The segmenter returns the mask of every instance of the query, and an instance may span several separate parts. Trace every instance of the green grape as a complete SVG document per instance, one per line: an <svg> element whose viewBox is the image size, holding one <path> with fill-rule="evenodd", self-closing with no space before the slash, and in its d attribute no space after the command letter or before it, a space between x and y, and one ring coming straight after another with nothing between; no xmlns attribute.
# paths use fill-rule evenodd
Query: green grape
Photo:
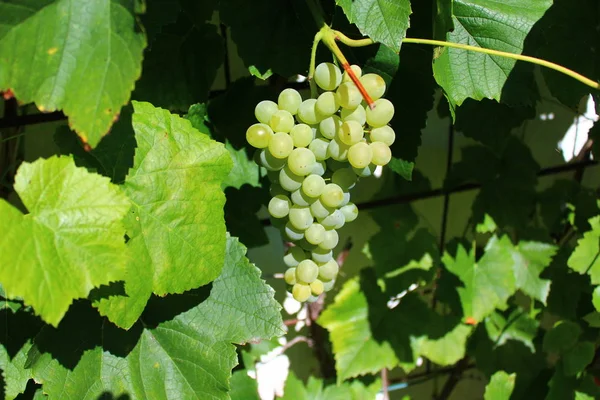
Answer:
<svg viewBox="0 0 600 400"><path fill-rule="evenodd" d="M337 137L332 140L329 143L327 152L330 157L337 161L344 161L347 159L348 151L350 147L342 142Z"/></svg>
<svg viewBox="0 0 600 400"><path fill-rule="evenodd" d="M351 168L341 168L335 171L334 171L332 175L331 182L338 185L345 191L352 189L355 185L357 181L357 176Z"/></svg>
<svg viewBox="0 0 600 400"><path fill-rule="evenodd" d="M363 98L359 90L353 82L346 82L341 84L337 90L337 96L340 106L344 108L353 110L359 106Z"/></svg>
<svg viewBox="0 0 600 400"><path fill-rule="evenodd" d="M332 139L336 137L339 129L342 123L340 117L336 115L333 115L323 120L319 124L319 130L323 137L328 139Z"/></svg>
<svg viewBox="0 0 600 400"><path fill-rule="evenodd" d="M301 302L301 303L306 301L310 298L311 294L311 290L310 286L306 284L297 283L293 285L292 292L293 297L296 301Z"/></svg>
<svg viewBox="0 0 600 400"><path fill-rule="evenodd" d="M321 176L315 174L311 174L305 178L302 184L302 189L305 194L310 197L319 197L321 194L326 184L324 180Z"/></svg>
<svg viewBox="0 0 600 400"><path fill-rule="evenodd" d="M278 97L278 108L287 111L294 116L297 112L302 100L300 93L296 90L291 88L287 88L280 93Z"/></svg>
<svg viewBox="0 0 600 400"><path fill-rule="evenodd" d="M287 238L291 241L297 242L298 241L304 238L304 230L300 230L296 228L288 221L285 226L284 229L284 233Z"/></svg>
<svg viewBox="0 0 600 400"><path fill-rule="evenodd" d="M340 220L337 225L335 225L333 229L338 230L342 228L345 224L346 223L345 219L342 213L342 218ZM336 210L338 211L342 212L340 210Z"/></svg>
<svg viewBox="0 0 600 400"><path fill-rule="evenodd" d="M317 223L313 223L306 229L305 234L305 238L310 244L319 245L325 238L326 229L322 225Z"/></svg>
<svg viewBox="0 0 600 400"><path fill-rule="evenodd" d="M324 292L324 286L323 282L317 279L318 280L316 280L310 284L310 288L313 295L317 296Z"/></svg>
<svg viewBox="0 0 600 400"><path fill-rule="evenodd" d="M370 140L373 142L380 142L384 143L388 146L390 146L394 143L395 139L395 133L393 129L388 125L384 125L384 126L372 129L370 133Z"/></svg>
<svg viewBox="0 0 600 400"><path fill-rule="evenodd" d="M339 236L336 230L332 229L333 230L327 230L324 232L322 241L318 244L319 247L323 249L330 250L336 247L339 241Z"/></svg>
<svg viewBox="0 0 600 400"><path fill-rule="evenodd" d="M385 92L386 88L386 84L383 78L376 74L372 73L368 73L360 77L360 81L363 85L370 96L374 101L382 97Z"/></svg>
<svg viewBox="0 0 600 400"><path fill-rule="evenodd" d="M315 154L310 150L306 148L296 148L289 154L288 161L288 166L291 171L295 174L299 176L305 176L311 173L311 172L314 167L316 160Z"/></svg>
<svg viewBox="0 0 600 400"><path fill-rule="evenodd" d="M373 164L383 166L390 162L392 156L391 151L389 146L382 142L372 142L369 146L372 151L372 160Z"/></svg>
<svg viewBox="0 0 600 400"><path fill-rule="evenodd" d="M351 146L361 141L364 137L363 126L359 123L352 120L343 122L338 132L338 137L340 141L349 146Z"/></svg>
<svg viewBox="0 0 600 400"><path fill-rule="evenodd" d="M309 125L317 124L323 119L317 114L315 106L317 99L307 99L301 103L298 110L297 117L300 121Z"/></svg>
<svg viewBox="0 0 600 400"><path fill-rule="evenodd" d="M333 280L337 277L339 270L339 264L334 260L332 259L328 261L319 265L319 271L318 278L323 281L327 282Z"/></svg>
<svg viewBox="0 0 600 400"><path fill-rule="evenodd" d="M350 193L348 192L344 192L343 195L343 199L341 203L339 204L338 208L341 207L342 207L349 203L350 199Z"/></svg>
<svg viewBox="0 0 600 400"><path fill-rule="evenodd" d="M340 212L342 211L335 209L331 214L320 220L318 221L327 229L338 229L337 227L341 224L345 223L344 215Z"/></svg>
<svg viewBox="0 0 600 400"><path fill-rule="evenodd" d="M325 186L320 196L320 200L325 206L332 207L337 207L343 200L343 191L340 186L336 184L330 183Z"/></svg>
<svg viewBox="0 0 600 400"><path fill-rule="evenodd" d="M293 140L294 147L307 147L311 143L314 138L315 133L312 128L308 125L300 123L296 125L291 129L290 134Z"/></svg>
<svg viewBox="0 0 600 400"><path fill-rule="evenodd" d="M290 197L293 204L300 206L307 207L311 205L316 199L310 197L305 194L302 190L302 188L300 188L293 192L292 192Z"/></svg>
<svg viewBox="0 0 600 400"><path fill-rule="evenodd" d="M283 189L289 192L292 192L300 188L302 184L304 178L295 174L291 171L290 172L289 166L286 166L280 170L279 179L279 183Z"/></svg>
<svg viewBox="0 0 600 400"><path fill-rule="evenodd" d="M317 248L317 245L314 245L310 243L306 240L306 237L304 237L304 238L294 243L296 244L296 245L309 252Z"/></svg>
<svg viewBox="0 0 600 400"><path fill-rule="evenodd" d="M306 253L299 247L295 246L289 248L287 252L283 258L284 264L289 267L296 267L299 263L307 258Z"/></svg>
<svg viewBox="0 0 600 400"><path fill-rule="evenodd" d="M257 164L261 165L269 171L273 171L272 172L281 170L286 164L286 159L278 159L273 156L268 149L263 149L256 153L256 160Z"/></svg>
<svg viewBox="0 0 600 400"><path fill-rule="evenodd" d="M316 68L314 74L314 78L315 82L321 89L326 90L334 90L340 85L342 78L342 74L339 68L335 65L331 63L320 63Z"/></svg>
<svg viewBox="0 0 600 400"><path fill-rule="evenodd" d="M344 206L340 208L340 210L344 216L345 222L351 222L355 220L357 218L358 214L358 210L357 206L353 203L349 203Z"/></svg>
<svg viewBox="0 0 600 400"><path fill-rule="evenodd" d="M368 144L363 142L359 142L351 146L348 152L348 160L353 167L358 169L367 167L371 162L372 156L373 158L372 150Z"/></svg>
<svg viewBox="0 0 600 400"><path fill-rule="evenodd" d="M281 194L276 196L271 199L268 205L268 211L270 215L276 218L282 218L288 215L292 204L290 200L287 196Z"/></svg>
<svg viewBox="0 0 600 400"><path fill-rule="evenodd" d="M335 280L330 280L332 281L323 282L325 292L329 292L333 288L335 284Z"/></svg>
<svg viewBox="0 0 600 400"><path fill-rule="evenodd" d="M345 122L346 121L355 121L359 123L362 127L366 122L366 112L364 106L359 106L354 109L347 109L343 108L340 113L341 120Z"/></svg>
<svg viewBox="0 0 600 400"><path fill-rule="evenodd" d="M284 278L285 282L289 285L294 285L297 283L296 280L296 268L289 268L285 271L284 276Z"/></svg>
<svg viewBox="0 0 600 400"><path fill-rule="evenodd" d="M306 259L300 262L296 268L296 279L301 282L309 284L315 281L318 277L319 269L316 263L311 260Z"/></svg>
<svg viewBox="0 0 600 400"><path fill-rule="evenodd" d="M394 114L394 106L389 100L385 99L379 99L374 102L375 108L373 109L367 108L366 113L367 118L367 122L371 127L375 128L384 126L388 124L391 120Z"/></svg>
<svg viewBox="0 0 600 400"><path fill-rule="evenodd" d="M339 104L338 104L336 96L334 92L324 92L319 96L315 105L315 109L317 113L323 117L328 117L336 113L339 108Z"/></svg>
<svg viewBox="0 0 600 400"><path fill-rule="evenodd" d="M267 170L266 176L272 184L276 184L278 187L279 177L279 172L277 171L273 171ZM280 194L282 193L277 193Z"/></svg>
<svg viewBox="0 0 600 400"><path fill-rule="evenodd" d="M289 133L294 126L295 123L293 115L287 111L283 110L279 110L272 115L269 125L275 132L282 132Z"/></svg>
<svg viewBox="0 0 600 400"><path fill-rule="evenodd" d="M330 250L325 250L317 247L317 248L312 251L311 252L311 257L314 262L323 263L325 263L333 259L333 252Z"/></svg>
<svg viewBox="0 0 600 400"><path fill-rule="evenodd" d="M329 158L328 151L328 147L330 141L324 138L315 138L310 144L308 148L313 152L317 161L323 161Z"/></svg>
<svg viewBox="0 0 600 400"><path fill-rule="evenodd" d="M312 171L311 169L311 174L322 176L325 174L327 167L325 161L316 161L314 165Z"/></svg>
<svg viewBox="0 0 600 400"><path fill-rule="evenodd" d="M310 211L310 207L305 207L294 205L289 209L289 221L294 228L298 230L305 230L313 223L314 219Z"/></svg>
<svg viewBox="0 0 600 400"><path fill-rule="evenodd" d="M332 207L325 206L318 198L316 201L311 204L310 208L312 215L318 219L323 219L333 213L335 209Z"/></svg>
<svg viewBox="0 0 600 400"><path fill-rule="evenodd" d="M359 78L360 78L362 74L362 70L360 66L356 65L351 65L350 67L358 79ZM352 80L349 74L345 71L344 72L342 78L342 82L351 82Z"/></svg>
<svg viewBox="0 0 600 400"><path fill-rule="evenodd" d="M274 133L271 128L267 125L262 123L252 124L247 130L246 133L246 139L248 143L252 146L256 148L264 148L268 147L270 141Z"/></svg>
<svg viewBox="0 0 600 400"><path fill-rule="evenodd" d="M374 165L374 164L370 164L364 168L354 168L353 166L353 171L360 177L367 177L372 176L377 166Z"/></svg>
<svg viewBox="0 0 600 400"><path fill-rule="evenodd" d="M272 115L280 109L275 102L268 100L263 100L256 105L255 110L255 116L258 121L264 124L269 124L271 119Z"/></svg>
<svg viewBox="0 0 600 400"><path fill-rule="evenodd" d="M284 159L288 157L294 148L293 140L289 134L282 132L276 132L272 137L269 143L269 151L273 157L280 159Z"/></svg>

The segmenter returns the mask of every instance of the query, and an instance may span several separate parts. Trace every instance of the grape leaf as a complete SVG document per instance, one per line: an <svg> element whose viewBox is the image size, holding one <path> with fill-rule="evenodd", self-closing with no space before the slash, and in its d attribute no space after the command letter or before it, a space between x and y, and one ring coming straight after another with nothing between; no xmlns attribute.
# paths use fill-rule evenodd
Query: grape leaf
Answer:
<svg viewBox="0 0 600 400"><path fill-rule="evenodd" d="M137 82L132 98L149 102L156 106L176 111L187 110L192 104L206 101L212 84L223 61L225 53L224 41L218 32L216 26L206 23L199 25L194 25L183 11L176 22L164 27L145 52L141 79Z"/></svg>
<svg viewBox="0 0 600 400"><path fill-rule="evenodd" d="M447 253L443 256L443 261L447 269L461 279L465 286L458 289L466 322L473 324L480 322L497 308L505 305L507 300L516 291L517 286L513 270L512 253L511 255L512 245L507 237L499 239L494 235L486 245L485 253L480 260L476 262L474 250L468 252L459 244L456 256L452 257Z"/></svg>
<svg viewBox="0 0 600 400"><path fill-rule="evenodd" d="M559 321L556 325L545 334L543 341L543 349L547 352L553 352L562 353L575 345L582 332L581 327L577 323L569 321Z"/></svg>
<svg viewBox="0 0 600 400"><path fill-rule="evenodd" d="M121 222L131 205L125 195L106 178L77 167L70 157L54 157L46 160L40 159L32 163L22 163L15 178L15 189L30 213L23 215L4 200L0 200L0 213L6 232L0 239L0 280L9 298L20 297L47 323L57 325L74 299L86 297L93 288L123 279L128 256L123 238L125 231Z"/></svg>
<svg viewBox="0 0 600 400"><path fill-rule="evenodd" d="M372 57L368 59L362 68L363 74L370 73L375 73L381 76L384 80L388 88L398 70L400 59L398 53L393 51L388 47L383 45L379 45L376 54Z"/></svg>
<svg viewBox="0 0 600 400"><path fill-rule="evenodd" d="M453 5L453 15L454 30L446 35L446 41L519 54L523 51L525 38L534 25L543 15L553 2L549 0L533 0L526 2L518 0L509 0L500 2L492 0L454 0ZM511 59L452 48L444 48L435 60L433 67L436 81L443 89L452 109L460 105L468 98L479 100L487 98L499 101L504 98L509 75L512 87L517 87L522 91L530 85L530 76L520 76L513 73L516 61Z"/></svg>
<svg viewBox="0 0 600 400"><path fill-rule="evenodd" d="M539 322L528 315L520 309L514 309L507 318L498 312L494 312L485 319L485 327L490 339L493 341L495 346L501 346L505 344L510 340L519 341L529 348L532 353L536 351L533 341L536 336L538 330Z"/></svg>
<svg viewBox="0 0 600 400"><path fill-rule="evenodd" d="M521 289L526 294L531 297L540 301L545 305L550 289L551 281L539 277L543 270L549 266L558 248L557 247L546 243L521 241L514 249L512 253L513 257L513 265L516 281L517 288Z"/></svg>
<svg viewBox="0 0 600 400"><path fill-rule="evenodd" d="M29 370L24 367L27 359L27 354L32 345L30 341L27 341L14 357L10 357L10 356L4 347L0 346L0 366L3 370L2 375L5 387L4 392L5 396L5 400L10 400L14 399L20 394L24 392L28 382L31 377Z"/></svg>
<svg viewBox="0 0 600 400"><path fill-rule="evenodd" d="M300 379L298 379L294 373L290 370L284 389L284 396L280 398L283 400L353 400L374 399L381 387L381 382L377 380L367 386L361 382L357 380L336 385L330 385L324 386L323 380L310 376L306 388Z"/></svg>
<svg viewBox="0 0 600 400"><path fill-rule="evenodd" d="M583 237L578 242L577 246L571 255L568 260L568 266L575 271L581 274L589 274L591 277L592 284L596 285L600 284L600 216L595 217L590 219L591 230L584 233Z"/></svg>
<svg viewBox="0 0 600 400"><path fill-rule="evenodd" d="M247 370L236 370L232 375L230 384L232 389L229 393L231 400L260 400L258 389L258 385L257 381L249 376Z"/></svg>
<svg viewBox="0 0 600 400"><path fill-rule="evenodd" d="M382 43L399 53L402 41L406 36L406 32L409 26L409 17L411 13L411 6L409 0L336 0L336 3L343 8L345 14L350 22L356 24L362 34L368 36L375 41Z"/></svg>
<svg viewBox="0 0 600 400"><path fill-rule="evenodd" d="M137 24L134 4L115 0L106 1L56 0L45 4L26 16L14 3L0 2L0 15L7 14L9 25L1 31L0 42L0 90L11 89L19 100L26 103L33 102L43 111L63 110L68 117L70 125L84 141L94 147L108 131L122 106L126 104L141 72L142 52L146 44L145 35Z"/></svg>
<svg viewBox="0 0 600 400"><path fill-rule="evenodd" d="M61 154L72 154L76 164L88 168L88 170L96 172L110 178L113 183L123 183L129 170L133 165L133 161L136 144L131 119L133 109L129 106L125 106L122 111L117 122L112 127L109 134L106 135L94 149L87 151L75 132L69 130L66 126L62 126L57 129L54 135L54 140L60 150Z"/></svg>
<svg viewBox="0 0 600 400"><path fill-rule="evenodd" d="M391 345L388 341L379 342L374 339L372 330L377 328L370 326L369 319L367 298L362 291L358 279L353 279L344 284L341 290L335 298L335 302L324 310L317 322L329 331L336 362L337 379L339 383L349 378L371 373L375 373L384 368L393 368L398 364L398 360Z"/></svg>
<svg viewBox="0 0 600 400"><path fill-rule="evenodd" d="M595 347L594 343L587 341L583 341L576 344L570 349L565 352L562 357L563 369L566 376L573 376L583 371L587 365L591 363L594 358L595 352Z"/></svg>
<svg viewBox="0 0 600 400"><path fill-rule="evenodd" d="M225 197L221 187L231 169L232 164L230 156L224 146L193 129L189 121L146 103L134 102L133 126L138 145L133 166L123 186L134 206L125 221L129 239L128 246L133 256L127 267L125 290L128 296L114 296L108 299L101 299L98 304L100 312L120 327L129 328L140 315L151 293L159 294L178 293L209 283L218 276L222 268L226 238L223 211Z"/></svg>
<svg viewBox="0 0 600 400"><path fill-rule="evenodd" d="M156 299L155 306L146 311L140 321L128 333L118 329L92 312L87 318L80 313L71 315L56 329L43 329L36 339L34 348L30 351L28 364L36 381L42 383L44 390L51 398L70 399L96 398L106 391L116 396L127 395L133 400L142 399L200 398L229 399L231 370L238 363L234 343L240 344L283 334L279 304L273 298L274 291L260 279L260 271L244 257L246 249L234 238L228 238L222 274L214 281L208 298L198 305L194 305L175 316L161 317L161 313L172 313L167 300L181 301L182 295Z"/></svg>
<svg viewBox="0 0 600 400"><path fill-rule="evenodd" d="M471 335L473 328L464 324L453 324L449 331L446 326L440 325L440 330L446 332L437 337L436 332L432 330L428 332L429 337L421 337L413 340L411 344L417 354L420 354L435 363L442 366L452 365L456 363L465 356L466 351L467 339ZM444 320L440 318L438 323Z"/></svg>
<svg viewBox="0 0 600 400"><path fill-rule="evenodd" d="M252 7L248 7L248 3L244 0L221 0L219 6L219 14L221 21L230 28L231 37L236 44L238 53L247 67L253 66L263 73L270 69L274 72L286 77L296 74L306 74L314 30L314 24L303 1L259 0L252 2ZM304 21L308 21L308 28L303 27Z"/></svg>
<svg viewBox="0 0 600 400"><path fill-rule="evenodd" d="M434 38L442 40L445 38L447 32L450 32L454 30L453 13L454 0L436 0L436 9L434 29Z"/></svg>
<svg viewBox="0 0 600 400"><path fill-rule="evenodd" d="M486 387L484 396L484 400L509 400L514 389L516 374L508 374L503 371L497 371L492 377L489 383Z"/></svg>

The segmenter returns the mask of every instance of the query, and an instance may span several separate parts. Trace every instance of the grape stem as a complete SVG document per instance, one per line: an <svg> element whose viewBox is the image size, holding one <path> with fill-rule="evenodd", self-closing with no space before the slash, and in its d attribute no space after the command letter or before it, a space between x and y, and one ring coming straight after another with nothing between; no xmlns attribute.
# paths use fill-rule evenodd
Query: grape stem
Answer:
<svg viewBox="0 0 600 400"><path fill-rule="evenodd" d="M422 44L443 47L454 48L491 55L513 59L519 61L527 62L545 67L567 75L584 84L596 90L600 90L600 83L584 76L576 72L561 65L539 58L501 51L451 42L436 40L416 38L406 38L401 42L405 43ZM372 39L368 38L360 39L352 39L340 32L333 30L336 39L342 43L350 47L364 47L375 43Z"/></svg>

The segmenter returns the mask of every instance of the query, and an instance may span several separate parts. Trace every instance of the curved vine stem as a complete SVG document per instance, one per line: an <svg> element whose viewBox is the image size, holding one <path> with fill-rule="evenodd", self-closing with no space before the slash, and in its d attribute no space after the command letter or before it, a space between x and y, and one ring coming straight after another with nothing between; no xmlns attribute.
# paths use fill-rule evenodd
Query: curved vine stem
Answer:
<svg viewBox="0 0 600 400"><path fill-rule="evenodd" d="M600 90L600 83L584 76L576 72L561 65L545 60L534 57L485 48L450 42L429 39L411 38L404 38L403 43L423 44L435 46L454 48L491 55L498 56L531 63L549 68L566 75L596 90ZM369 38L356 40L350 38L338 31L334 31L336 39L350 47L362 47L376 43Z"/></svg>

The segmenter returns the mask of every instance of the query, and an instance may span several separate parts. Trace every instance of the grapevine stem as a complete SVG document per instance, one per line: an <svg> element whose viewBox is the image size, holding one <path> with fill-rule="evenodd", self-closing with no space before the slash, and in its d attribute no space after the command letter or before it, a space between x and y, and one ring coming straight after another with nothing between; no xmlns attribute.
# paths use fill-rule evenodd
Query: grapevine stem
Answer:
<svg viewBox="0 0 600 400"><path fill-rule="evenodd" d="M313 78L316 66L316 56L318 45L322 38L323 34L321 30L315 34L311 51L311 55L309 69L308 77L311 93L311 98L316 98L318 94L317 88Z"/></svg>
<svg viewBox="0 0 600 400"><path fill-rule="evenodd" d="M401 42L405 43L422 44L445 47L454 48L513 59L518 61L522 61L546 67L567 75L588 86L600 91L600 83L584 76L570 69L558 64L539 58L501 51L457 43L437 40L414 38L406 38ZM355 40L350 38L338 31L334 31L336 39L348 46L353 47L362 47L375 43L369 38Z"/></svg>

